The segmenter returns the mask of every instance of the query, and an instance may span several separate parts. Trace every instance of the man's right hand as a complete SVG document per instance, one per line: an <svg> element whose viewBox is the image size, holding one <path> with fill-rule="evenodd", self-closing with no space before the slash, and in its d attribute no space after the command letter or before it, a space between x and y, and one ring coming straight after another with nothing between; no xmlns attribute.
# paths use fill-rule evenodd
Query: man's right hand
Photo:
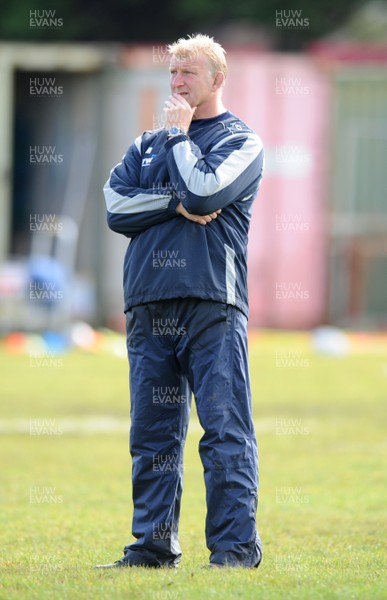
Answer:
<svg viewBox="0 0 387 600"><path fill-rule="evenodd" d="M213 220L217 218L217 216L221 213L221 209L218 210L207 215L197 215L189 213L184 207L180 201L176 208L176 212L184 217L189 220L198 224L205 225Z"/></svg>

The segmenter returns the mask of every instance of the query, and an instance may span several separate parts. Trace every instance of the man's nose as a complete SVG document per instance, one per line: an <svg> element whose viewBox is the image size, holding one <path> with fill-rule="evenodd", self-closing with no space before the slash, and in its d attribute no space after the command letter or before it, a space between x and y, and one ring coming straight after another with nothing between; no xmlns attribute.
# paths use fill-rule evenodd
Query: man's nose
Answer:
<svg viewBox="0 0 387 600"><path fill-rule="evenodd" d="M172 79L172 86L176 88L181 86L184 85L184 80L181 74L178 73L174 75Z"/></svg>

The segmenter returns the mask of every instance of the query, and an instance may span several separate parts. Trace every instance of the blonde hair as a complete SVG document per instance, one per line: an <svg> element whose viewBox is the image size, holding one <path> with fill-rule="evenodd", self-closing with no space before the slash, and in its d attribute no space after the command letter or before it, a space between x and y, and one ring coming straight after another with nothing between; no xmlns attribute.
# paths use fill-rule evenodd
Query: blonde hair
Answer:
<svg viewBox="0 0 387 600"><path fill-rule="evenodd" d="M209 63L211 74L214 75L219 71L223 73L226 79L227 73L227 65L225 57L226 53L222 46L211 37L203 34L196 34L188 36L187 38L181 38L175 43L168 45L168 51L171 58L174 57L179 60L192 59L195 54L205 55L207 58Z"/></svg>

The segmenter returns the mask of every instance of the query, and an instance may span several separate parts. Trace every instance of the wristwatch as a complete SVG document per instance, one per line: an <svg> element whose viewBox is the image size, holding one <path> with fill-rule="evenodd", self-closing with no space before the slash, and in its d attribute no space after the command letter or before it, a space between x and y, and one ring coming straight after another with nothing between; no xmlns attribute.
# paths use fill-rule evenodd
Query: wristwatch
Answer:
<svg viewBox="0 0 387 600"><path fill-rule="evenodd" d="M178 127L174 126L168 129L167 130L167 138L168 140L178 135L186 135L186 132L182 129Z"/></svg>

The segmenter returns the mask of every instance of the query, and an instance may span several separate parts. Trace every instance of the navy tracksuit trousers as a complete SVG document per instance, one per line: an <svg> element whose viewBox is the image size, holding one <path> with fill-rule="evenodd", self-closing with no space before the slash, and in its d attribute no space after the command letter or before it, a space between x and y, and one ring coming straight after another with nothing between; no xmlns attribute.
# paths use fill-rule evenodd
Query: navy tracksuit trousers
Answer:
<svg viewBox="0 0 387 600"><path fill-rule="evenodd" d="M190 298L153 302L131 308L127 313L127 344L130 369L131 417L130 443L134 508L132 532L137 541L125 547L124 551L132 563L154 566L175 564L180 561L181 551L178 539L178 529L183 479L183 451L188 425L192 391L195 397L199 419L204 432L198 447L204 470L207 503L206 540L211 554L209 562L234 566L256 567L261 559L261 544L256 527L256 515L258 492L258 465L257 446L252 417L247 350L246 318L236 307L216 302Z"/></svg>

